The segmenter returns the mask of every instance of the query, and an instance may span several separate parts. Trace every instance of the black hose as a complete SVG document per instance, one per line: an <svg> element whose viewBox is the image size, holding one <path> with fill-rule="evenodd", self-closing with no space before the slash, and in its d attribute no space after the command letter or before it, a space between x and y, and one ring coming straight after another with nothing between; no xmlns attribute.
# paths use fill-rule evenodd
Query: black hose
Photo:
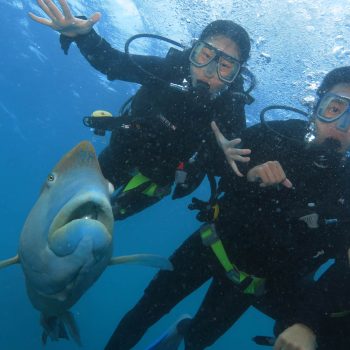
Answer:
<svg viewBox="0 0 350 350"><path fill-rule="evenodd" d="M308 113L304 111L297 108L288 106L280 105L271 105L269 106L264 108L260 113L260 119L261 123L266 124L265 117L265 113L270 110L276 109L280 109L287 110L300 114L306 117L308 117Z"/></svg>
<svg viewBox="0 0 350 350"><path fill-rule="evenodd" d="M288 106L280 105L270 105L261 110L260 114L260 118L261 124L262 124L271 131L280 136L286 139L291 140L295 142L300 143L300 140L296 139L297 138L292 138L282 134L273 129L265 119L265 116L266 112L271 111L269 110L279 109L291 111L295 113L297 113L306 117L310 116L309 115L308 113L304 111L297 108Z"/></svg>
<svg viewBox="0 0 350 350"><path fill-rule="evenodd" d="M148 75L151 79L152 80L156 80L164 84L169 85L169 82L168 82L161 78L153 74L145 69L134 60L132 55L130 54L129 49L130 44L135 40L141 38L152 38L164 41L176 46L181 47L179 48L185 49L185 46L171 39L164 37L160 35L143 33L144 34L137 34L129 38L125 43L124 47L124 51L128 56L131 62L143 72Z"/></svg>

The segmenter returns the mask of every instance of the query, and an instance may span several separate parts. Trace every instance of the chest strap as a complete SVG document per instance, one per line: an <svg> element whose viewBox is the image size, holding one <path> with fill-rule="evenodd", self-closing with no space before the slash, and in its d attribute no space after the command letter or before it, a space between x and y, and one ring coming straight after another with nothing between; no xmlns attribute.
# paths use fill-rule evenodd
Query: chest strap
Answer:
<svg viewBox="0 0 350 350"><path fill-rule="evenodd" d="M202 241L204 245L210 247L224 269L225 269L227 277L234 283L241 288L244 294L261 295L264 291L265 279L250 275L243 271L240 271L236 265L230 261L224 247L222 242L216 231L214 224L206 224L200 229L200 233Z"/></svg>

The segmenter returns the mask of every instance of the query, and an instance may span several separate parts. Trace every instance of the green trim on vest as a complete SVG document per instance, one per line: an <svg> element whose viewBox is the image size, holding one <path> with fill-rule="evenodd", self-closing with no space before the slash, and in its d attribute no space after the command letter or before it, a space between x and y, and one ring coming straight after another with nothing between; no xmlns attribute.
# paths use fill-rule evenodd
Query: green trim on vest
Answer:
<svg viewBox="0 0 350 350"><path fill-rule="evenodd" d="M123 192L126 192L134 189L142 185L147 182L148 182L152 181L150 179L139 172L134 176L133 176L123 190Z"/></svg>
<svg viewBox="0 0 350 350"><path fill-rule="evenodd" d="M158 187L157 184L156 184L152 182L149 187L146 188L142 193L146 195L146 196L153 197L155 196L155 193Z"/></svg>
<svg viewBox="0 0 350 350"><path fill-rule="evenodd" d="M217 234L214 224L209 224L202 227L200 231L202 241L205 246L210 246L218 260L225 270L228 278L236 284L239 285L248 278L252 281L247 286L243 291L243 293L248 294L257 295L261 294L264 288L265 280L266 279L253 276L248 274L243 271L240 271L236 265L230 261L221 240Z"/></svg>
<svg viewBox="0 0 350 350"><path fill-rule="evenodd" d="M343 310L345 311L331 313L330 316L332 318L340 318L345 317L349 315L350 315L350 310Z"/></svg>

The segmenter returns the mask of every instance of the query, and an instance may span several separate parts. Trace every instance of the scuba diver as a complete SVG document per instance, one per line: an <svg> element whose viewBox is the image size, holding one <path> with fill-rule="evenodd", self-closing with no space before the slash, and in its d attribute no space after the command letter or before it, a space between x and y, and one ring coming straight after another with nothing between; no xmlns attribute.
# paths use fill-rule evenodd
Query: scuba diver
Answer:
<svg viewBox="0 0 350 350"><path fill-rule="evenodd" d="M172 196L173 199L183 197L196 189L205 176L220 176L225 158L217 145L210 126L211 120L216 122L228 140L223 146L225 155L230 154L230 165L237 174L241 176L235 161L249 162L249 150L233 148L239 141L234 138L246 125L244 106L254 100L244 88L243 72L249 72L243 65L248 60L250 51L250 38L245 29L230 20L218 20L211 23L206 27L191 48L182 51L171 48L165 58L128 54L129 39L124 53L111 47L106 41L95 32L93 26L102 16L97 12L90 18L73 16L65 0L58 0L62 8L62 13L51 0L37 0L38 4L50 19L43 18L29 12L31 19L61 32L60 40L62 48L67 55L71 43L75 42L82 54L93 67L106 75L109 80L122 80L143 85L123 110L119 125L113 130L109 145L99 154L99 160L103 174L118 190L112 202L115 219L124 219L159 201L171 192L173 183L177 184Z"/></svg>
<svg viewBox="0 0 350 350"><path fill-rule="evenodd" d="M186 350L203 349L211 345L233 325L249 306L254 305L271 293L284 302L289 290L294 290L323 264L331 258L342 259L350 246L350 189L348 185L350 173L350 163L346 153L350 148L350 67L342 67L328 73L317 90L318 102L313 111L309 122L298 119L293 120L265 122L246 129L241 133L243 146L251 149L251 160L246 164L245 177L232 176L229 172L221 179L220 187L223 192L210 214L201 216L209 221L182 243L170 258L175 270L159 272L146 288L142 297L136 304L121 320L105 348L109 350L125 350L133 348L148 329L182 300L210 279L211 283L203 301L194 317L182 319L170 333L150 348L154 350L177 349L178 340L184 339ZM220 131L214 127L219 140Z"/></svg>

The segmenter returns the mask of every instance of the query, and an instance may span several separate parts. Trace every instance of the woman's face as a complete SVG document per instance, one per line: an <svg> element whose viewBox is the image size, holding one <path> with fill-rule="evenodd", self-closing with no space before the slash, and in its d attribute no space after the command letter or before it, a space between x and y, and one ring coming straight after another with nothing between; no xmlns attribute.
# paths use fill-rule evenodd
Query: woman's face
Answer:
<svg viewBox="0 0 350 350"><path fill-rule="evenodd" d="M321 144L327 139L334 139L340 142L341 146L342 147L338 150L343 153L350 149L350 127L345 131L337 129L337 121L329 123L322 122L322 121L316 118L316 143ZM340 96L345 97L350 99L350 84L341 83L334 86L329 92Z"/></svg>
<svg viewBox="0 0 350 350"><path fill-rule="evenodd" d="M217 71L216 61L212 61L209 65L202 67L196 67L192 64L190 65L190 69L193 87L196 87L199 81L203 82L209 85L209 91L211 95L214 95L225 89L227 85L219 79ZM204 41L214 47L230 56L240 60L240 53L239 48L235 42L228 38L223 35L217 35L205 39Z"/></svg>

